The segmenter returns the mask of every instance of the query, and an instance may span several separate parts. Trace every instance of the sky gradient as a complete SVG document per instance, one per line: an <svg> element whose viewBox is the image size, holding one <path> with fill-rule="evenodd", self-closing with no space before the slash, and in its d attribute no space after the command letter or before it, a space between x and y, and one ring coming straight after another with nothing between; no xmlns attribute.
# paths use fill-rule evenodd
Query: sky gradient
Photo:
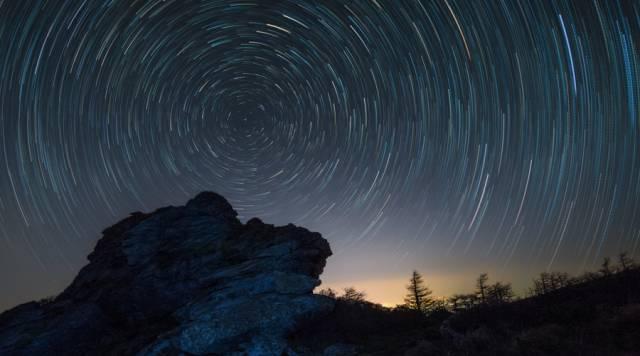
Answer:
<svg viewBox="0 0 640 356"><path fill-rule="evenodd" d="M640 251L640 1L421 1L411 0L315 1L212 0L70 1L0 0L0 309L59 292L74 277L103 230L133 211L150 211L166 205L181 205L202 189L225 195L245 221L255 216L274 224L294 223L319 232L330 241L334 253L322 277L327 286L353 285L367 291L371 300L391 305L402 300L402 287L413 269L419 269L437 296L471 289L476 275L487 271L494 280L513 281L517 292L522 292L534 274L547 270L581 271L595 268L604 256L626 251L637 257Z"/></svg>

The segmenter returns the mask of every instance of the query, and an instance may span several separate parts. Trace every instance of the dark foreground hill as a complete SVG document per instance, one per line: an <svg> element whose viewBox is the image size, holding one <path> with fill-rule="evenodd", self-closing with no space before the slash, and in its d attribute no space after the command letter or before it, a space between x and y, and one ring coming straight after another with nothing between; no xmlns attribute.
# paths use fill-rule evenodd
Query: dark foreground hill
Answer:
<svg viewBox="0 0 640 356"><path fill-rule="evenodd" d="M447 355L452 356L475 355L627 355L640 355L640 269L634 268L606 276L597 276L590 280L577 283L533 297L497 304L481 304L453 313L443 308L437 309L427 316L405 308L388 309L363 301L356 301L337 298L335 307L331 313L322 316L298 329L291 338L299 350L305 348L319 353L342 344L342 350L352 350L354 354L415 356L422 355Z"/></svg>
<svg viewBox="0 0 640 356"><path fill-rule="evenodd" d="M599 276L540 295L508 303L478 307L454 315L442 324L441 333L449 350L479 355L640 355L640 269L634 268L609 275Z"/></svg>
<svg viewBox="0 0 640 356"><path fill-rule="evenodd" d="M635 268L573 284L538 296L507 303L476 305L452 314L442 306L426 315L403 307L390 309L358 299L338 298L313 294L326 260L332 254L329 245L319 234L291 225L275 227L253 219L242 225L228 201L214 193L201 193L184 206L163 208L148 214L136 213L104 231L89 259L89 264L82 269L69 287L58 296L44 301L26 303L0 315L0 355L284 355L288 356L391 355L640 355L640 270Z"/></svg>

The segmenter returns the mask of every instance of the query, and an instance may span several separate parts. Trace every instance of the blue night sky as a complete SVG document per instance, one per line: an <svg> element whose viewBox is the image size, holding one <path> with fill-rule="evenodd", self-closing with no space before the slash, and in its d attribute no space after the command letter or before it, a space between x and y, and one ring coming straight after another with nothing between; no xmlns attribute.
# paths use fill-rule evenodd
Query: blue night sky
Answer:
<svg viewBox="0 0 640 356"><path fill-rule="evenodd" d="M329 286L356 285L367 292L371 300L387 304L401 301L403 284L415 267L438 296L472 288L476 274L487 271L492 278L512 281L517 292L523 291L533 275L546 270L580 271L596 268L603 257L625 251L639 257L640 237L640 1L393 0L331 1L198 0L78 1L0 0L0 305L0 309L60 292L75 276L103 230L134 211L150 211L169 204L180 205L201 190L212 190L226 196L244 220L256 216L272 224L295 223L324 234L334 250L322 279Z"/></svg>

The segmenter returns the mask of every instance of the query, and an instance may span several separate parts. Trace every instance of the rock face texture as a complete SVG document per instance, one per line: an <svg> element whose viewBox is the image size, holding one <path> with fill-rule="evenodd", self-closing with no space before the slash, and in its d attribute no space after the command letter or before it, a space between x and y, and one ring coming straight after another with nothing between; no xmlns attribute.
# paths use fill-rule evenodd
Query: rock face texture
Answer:
<svg viewBox="0 0 640 356"><path fill-rule="evenodd" d="M126 354L152 355L205 354L272 355L291 354L286 337L301 322L330 312L334 305L333 299L311 294L331 252L328 242L318 234L292 225L274 227L254 218L243 224L236 218L236 213L224 197L205 191L183 206L162 208L150 214L136 213L107 229L88 258L89 262L65 291L52 300L26 303L0 315L0 355L58 355Z"/></svg>

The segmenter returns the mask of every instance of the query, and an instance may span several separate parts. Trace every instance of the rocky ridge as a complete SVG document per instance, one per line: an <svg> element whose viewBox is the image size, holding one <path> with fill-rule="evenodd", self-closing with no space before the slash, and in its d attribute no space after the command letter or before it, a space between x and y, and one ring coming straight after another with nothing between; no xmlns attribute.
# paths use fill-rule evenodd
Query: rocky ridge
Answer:
<svg viewBox="0 0 640 356"><path fill-rule="evenodd" d="M206 192L198 195L184 206L163 208L151 213L135 213L104 231L86 265L68 288L52 300L23 304L0 315L0 355L39 355L137 354L141 355L216 354L279 355L291 352L286 337L301 321L329 313L334 308L334 300L313 293L331 250L328 243L321 235L293 225L274 227L255 218L243 225L237 218L237 214L224 198L214 193Z"/></svg>

